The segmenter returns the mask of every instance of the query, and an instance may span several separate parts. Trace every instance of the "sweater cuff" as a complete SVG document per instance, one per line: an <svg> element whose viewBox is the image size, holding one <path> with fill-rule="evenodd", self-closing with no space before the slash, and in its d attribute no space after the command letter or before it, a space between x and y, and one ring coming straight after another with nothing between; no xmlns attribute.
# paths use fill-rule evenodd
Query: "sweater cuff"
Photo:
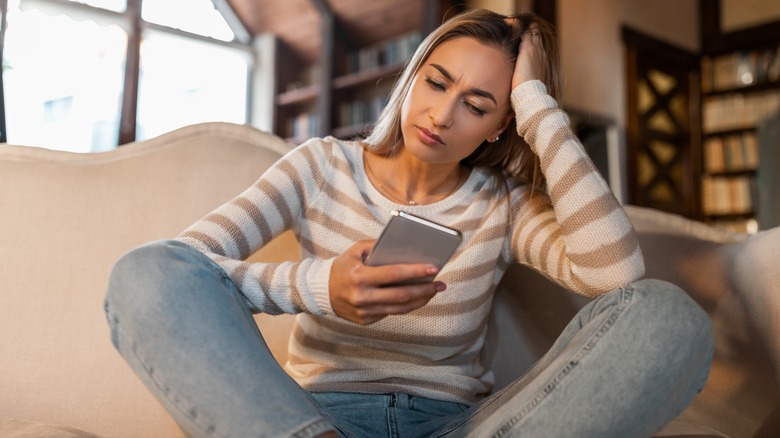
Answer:
<svg viewBox="0 0 780 438"><path fill-rule="evenodd" d="M315 314L324 315L333 315L334 313L330 300L329 289L329 279L332 266L334 259L329 259L325 260L319 260L312 264L307 271L307 284L310 286L311 298L316 306L306 306L311 309L316 308Z"/></svg>

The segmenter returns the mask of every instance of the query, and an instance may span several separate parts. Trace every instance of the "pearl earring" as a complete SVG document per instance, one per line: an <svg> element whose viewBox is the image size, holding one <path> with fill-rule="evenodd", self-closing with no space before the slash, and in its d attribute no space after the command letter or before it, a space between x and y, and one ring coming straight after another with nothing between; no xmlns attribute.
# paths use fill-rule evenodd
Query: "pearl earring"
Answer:
<svg viewBox="0 0 780 438"><path fill-rule="evenodd" d="M488 138L488 142L492 143L498 141L499 139L499 135L496 136L496 137L489 139Z"/></svg>

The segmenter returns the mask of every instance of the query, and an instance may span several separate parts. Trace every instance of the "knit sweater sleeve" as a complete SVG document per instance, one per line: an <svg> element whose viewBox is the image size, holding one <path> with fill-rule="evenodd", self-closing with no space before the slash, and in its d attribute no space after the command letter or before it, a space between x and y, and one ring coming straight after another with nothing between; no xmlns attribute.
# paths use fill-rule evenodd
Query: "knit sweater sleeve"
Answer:
<svg viewBox="0 0 780 438"><path fill-rule="evenodd" d="M266 263L245 261L248 257L286 230L292 229L302 217L306 203L318 194L323 178L323 164L329 161L317 138L296 148L274 164L249 188L198 221L180 234L177 239L201 251L224 270L243 295L253 311L274 314L286 314L306 313L322 315L333 313L328 292L329 271L333 261L309 256L298 262Z"/></svg>
<svg viewBox="0 0 780 438"><path fill-rule="evenodd" d="M541 169L547 181L547 193L517 190L514 199L515 210L512 233L512 250L518 261L533 267L567 288L585 296L594 297L634 281L644 276L644 261L634 229L623 209L585 152L580 142L570 129L567 115L562 111L541 82L535 80L525 82L513 90L511 98L517 121L518 133L526 140L540 160Z"/></svg>

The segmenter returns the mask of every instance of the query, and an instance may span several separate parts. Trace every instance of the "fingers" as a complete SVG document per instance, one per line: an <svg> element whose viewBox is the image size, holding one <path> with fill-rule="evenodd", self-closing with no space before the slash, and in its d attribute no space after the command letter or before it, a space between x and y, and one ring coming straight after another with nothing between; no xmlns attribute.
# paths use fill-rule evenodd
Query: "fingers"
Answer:
<svg viewBox="0 0 780 438"><path fill-rule="evenodd" d="M530 38L522 38L521 44L528 42L535 46L539 45L541 42L541 35L538 23L532 23L528 28L523 34L525 36L530 36Z"/></svg>
<svg viewBox="0 0 780 438"><path fill-rule="evenodd" d="M374 323L390 315L406 314L426 305L436 294L446 288L442 282L434 282L414 285L380 288L362 291L353 295L350 300L352 311L349 319L354 322L365 325Z"/></svg>
<svg viewBox="0 0 780 438"><path fill-rule="evenodd" d="M364 275L371 280L363 284L383 285L396 284L411 280L434 276L439 272L436 266L424 264L400 264L396 265L390 265L374 267L368 267L355 274Z"/></svg>

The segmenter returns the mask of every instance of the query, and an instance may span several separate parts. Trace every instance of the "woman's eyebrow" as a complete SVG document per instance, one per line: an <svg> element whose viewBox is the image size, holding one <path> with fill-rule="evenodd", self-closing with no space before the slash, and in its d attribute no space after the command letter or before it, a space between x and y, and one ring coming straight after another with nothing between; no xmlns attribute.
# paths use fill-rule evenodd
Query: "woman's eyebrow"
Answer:
<svg viewBox="0 0 780 438"><path fill-rule="evenodd" d="M467 91L469 93L484 97L493 100L494 104L498 105L496 100L492 93L478 88L473 88ZM442 66L437 64L429 64L435 68L446 78L450 81L454 81L454 79L450 73Z"/></svg>

